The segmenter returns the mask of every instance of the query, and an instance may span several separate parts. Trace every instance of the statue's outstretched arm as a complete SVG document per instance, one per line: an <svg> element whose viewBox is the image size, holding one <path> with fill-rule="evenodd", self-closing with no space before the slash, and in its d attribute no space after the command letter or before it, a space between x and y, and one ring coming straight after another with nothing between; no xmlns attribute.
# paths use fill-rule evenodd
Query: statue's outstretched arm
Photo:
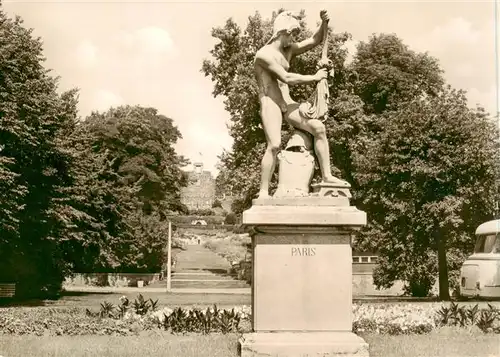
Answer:
<svg viewBox="0 0 500 357"><path fill-rule="evenodd" d="M263 52L256 55L255 63L261 66L265 69L274 74L279 80L288 85L293 85L311 83L319 81L327 76L326 70L322 69L318 71L315 75L304 75L296 73L288 72L270 55Z"/></svg>

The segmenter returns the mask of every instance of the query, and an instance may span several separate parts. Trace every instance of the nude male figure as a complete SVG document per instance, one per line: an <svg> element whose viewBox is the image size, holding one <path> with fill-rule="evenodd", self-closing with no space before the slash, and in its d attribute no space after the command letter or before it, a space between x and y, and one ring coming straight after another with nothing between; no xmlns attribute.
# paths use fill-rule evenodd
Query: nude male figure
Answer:
<svg viewBox="0 0 500 357"><path fill-rule="evenodd" d="M254 69L258 85L260 102L260 113L267 142L267 148L261 162L261 181L259 198L269 197L269 184L276 165L277 155L281 141L281 132L282 120L284 119L294 127L308 132L314 136L314 142L315 152L319 162L323 182L339 184L345 186L346 182L335 177L331 173L330 165L329 148L324 124L320 120L304 118L299 111L299 104L290 97L289 86L317 82L328 77L326 69L320 69L315 75L304 75L288 72L290 62L294 57L310 50L321 43L329 20L328 13L324 10L319 13L322 21L321 25L312 37L295 44L292 40L294 32L300 31L299 22L292 12L286 11L279 14L274 22L274 32L272 38L255 54Z"/></svg>

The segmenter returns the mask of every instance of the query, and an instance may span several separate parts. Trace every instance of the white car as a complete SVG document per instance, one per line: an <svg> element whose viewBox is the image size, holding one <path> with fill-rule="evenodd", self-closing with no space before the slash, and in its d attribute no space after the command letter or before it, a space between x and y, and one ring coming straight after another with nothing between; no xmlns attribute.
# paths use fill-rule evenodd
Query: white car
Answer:
<svg viewBox="0 0 500 357"><path fill-rule="evenodd" d="M463 263L460 276L460 295L464 297L500 298L500 220L493 220L484 223L479 226L476 231L476 243L473 254Z"/></svg>

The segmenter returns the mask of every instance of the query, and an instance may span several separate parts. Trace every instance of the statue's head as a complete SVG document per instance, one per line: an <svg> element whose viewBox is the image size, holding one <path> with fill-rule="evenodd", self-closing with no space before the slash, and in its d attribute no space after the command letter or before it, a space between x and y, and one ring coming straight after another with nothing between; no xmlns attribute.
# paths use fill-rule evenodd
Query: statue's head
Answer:
<svg viewBox="0 0 500 357"><path fill-rule="evenodd" d="M297 13L292 11L282 11L275 19L273 25L273 34L268 43L272 42L281 36L285 48L291 43L293 34L300 31L300 27L299 18Z"/></svg>

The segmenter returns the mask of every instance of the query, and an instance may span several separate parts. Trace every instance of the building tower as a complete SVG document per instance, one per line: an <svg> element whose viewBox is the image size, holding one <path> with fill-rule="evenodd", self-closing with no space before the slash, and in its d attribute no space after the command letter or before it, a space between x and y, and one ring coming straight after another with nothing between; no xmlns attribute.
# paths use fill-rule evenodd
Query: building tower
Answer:
<svg viewBox="0 0 500 357"><path fill-rule="evenodd" d="M215 181L210 171L204 170L203 160L199 159L193 163L193 170L188 173L188 186L183 188L181 192L181 202L186 205L189 210L200 210L211 209L215 199Z"/></svg>

